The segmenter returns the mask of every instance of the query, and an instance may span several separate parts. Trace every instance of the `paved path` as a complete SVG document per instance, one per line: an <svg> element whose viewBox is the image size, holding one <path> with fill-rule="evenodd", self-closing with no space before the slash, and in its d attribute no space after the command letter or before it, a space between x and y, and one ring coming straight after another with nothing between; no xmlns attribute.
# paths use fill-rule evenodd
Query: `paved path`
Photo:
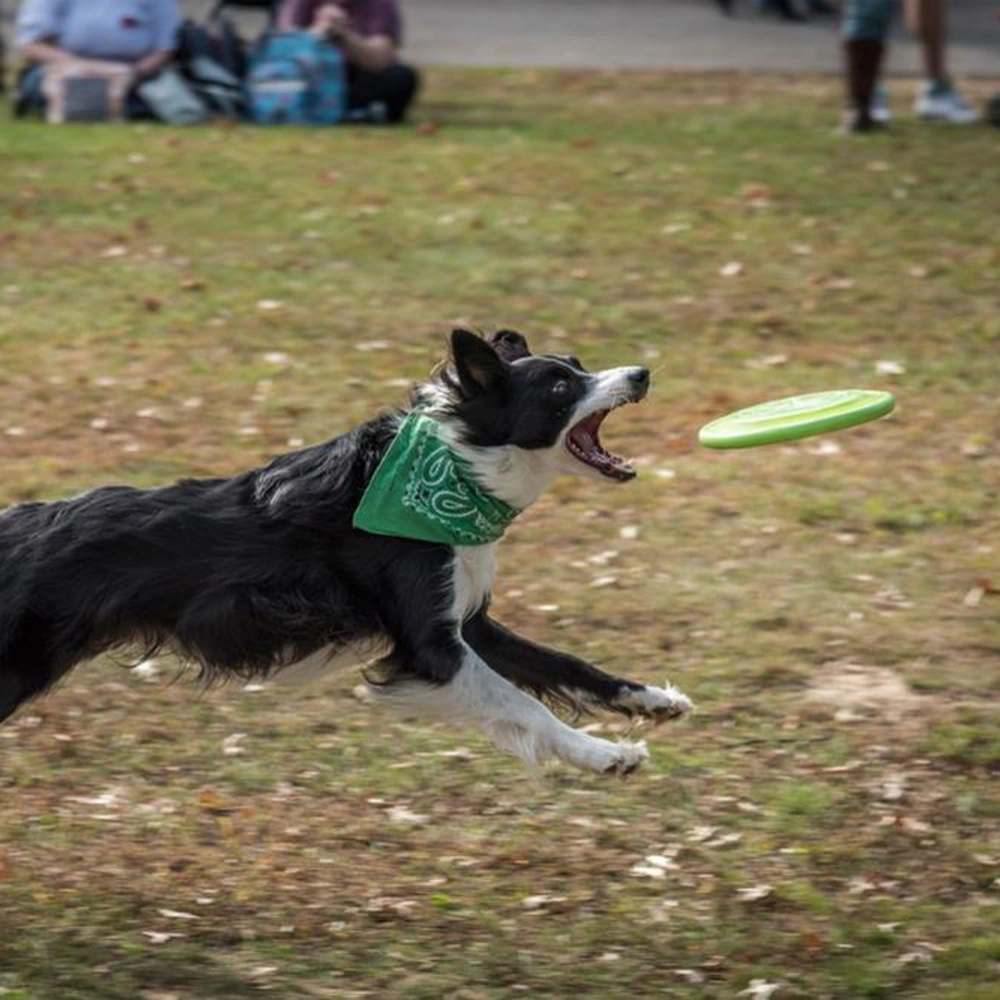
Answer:
<svg viewBox="0 0 1000 1000"><path fill-rule="evenodd" d="M713 0L402 0L407 22L407 56L422 65L454 65L767 70L787 72L840 72L836 23L828 18L793 26L755 14L753 0L734 0L739 16L731 20L720 16ZM955 73L1000 76L1000 23L994 15L1000 0L951 0L952 16L951 62ZM900 28L891 52L890 71L905 73L919 72L919 48ZM0 18L8 28L17 4L12 0L0 0ZM211 0L181 0L190 15L210 8Z"/></svg>
<svg viewBox="0 0 1000 1000"><path fill-rule="evenodd" d="M722 18L713 0L403 0L408 26L407 55L425 65L554 66L565 67L719 69L840 72L836 19L820 18L806 24L788 24L756 14L752 0L736 0L737 18ZM953 0L951 57L954 73L1000 76L1000 23L994 15L1000 0ZM891 54L890 69L895 72L919 71L919 50L900 27Z"/></svg>

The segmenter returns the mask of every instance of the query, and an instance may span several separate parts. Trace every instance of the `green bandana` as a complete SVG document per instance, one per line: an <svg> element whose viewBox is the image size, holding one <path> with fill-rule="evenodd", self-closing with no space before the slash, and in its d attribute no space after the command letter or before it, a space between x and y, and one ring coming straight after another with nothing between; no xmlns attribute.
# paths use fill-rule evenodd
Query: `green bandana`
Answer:
<svg viewBox="0 0 1000 1000"><path fill-rule="evenodd" d="M440 437L440 425L432 418L413 411L404 420L395 438L383 457L367 487L353 518L353 527L372 533L454 545L479 545L497 541L520 511L484 491L475 480L468 462L456 454Z"/></svg>

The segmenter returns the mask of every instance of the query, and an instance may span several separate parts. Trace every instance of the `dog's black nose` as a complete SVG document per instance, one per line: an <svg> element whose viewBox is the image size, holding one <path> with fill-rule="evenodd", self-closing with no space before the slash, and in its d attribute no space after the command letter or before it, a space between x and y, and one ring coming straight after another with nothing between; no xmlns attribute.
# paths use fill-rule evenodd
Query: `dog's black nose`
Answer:
<svg viewBox="0 0 1000 1000"><path fill-rule="evenodd" d="M650 379L650 373L648 369L644 368L636 368L631 371L629 375L630 382L638 389L644 388L648 387Z"/></svg>

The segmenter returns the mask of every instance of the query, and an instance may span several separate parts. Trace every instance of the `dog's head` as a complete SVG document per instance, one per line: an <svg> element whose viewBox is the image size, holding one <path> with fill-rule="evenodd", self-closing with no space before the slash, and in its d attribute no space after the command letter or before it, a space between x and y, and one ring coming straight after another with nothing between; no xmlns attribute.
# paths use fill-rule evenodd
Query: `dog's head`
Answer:
<svg viewBox="0 0 1000 1000"><path fill-rule="evenodd" d="M457 434L458 440L479 454L502 451L511 466L519 456L539 475L548 477L561 472L583 474L599 480L622 482L636 477L631 465L603 449L599 434L601 424L614 408L643 399L649 389L650 373L643 367L624 367L588 373L576 357L532 354L523 335L504 329L485 339L467 330L454 330L451 339L451 365L441 372L439 385L446 395L447 422Z"/></svg>

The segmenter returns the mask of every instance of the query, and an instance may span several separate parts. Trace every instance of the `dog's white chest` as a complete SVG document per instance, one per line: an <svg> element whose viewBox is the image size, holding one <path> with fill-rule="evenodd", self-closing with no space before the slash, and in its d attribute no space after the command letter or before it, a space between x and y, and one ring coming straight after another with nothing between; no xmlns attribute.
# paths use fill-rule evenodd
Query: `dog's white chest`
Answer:
<svg viewBox="0 0 1000 1000"><path fill-rule="evenodd" d="M469 617L484 604L491 592L496 569L495 544L461 547L455 547L455 560L453 566L453 600L452 611L456 621L462 621Z"/></svg>

